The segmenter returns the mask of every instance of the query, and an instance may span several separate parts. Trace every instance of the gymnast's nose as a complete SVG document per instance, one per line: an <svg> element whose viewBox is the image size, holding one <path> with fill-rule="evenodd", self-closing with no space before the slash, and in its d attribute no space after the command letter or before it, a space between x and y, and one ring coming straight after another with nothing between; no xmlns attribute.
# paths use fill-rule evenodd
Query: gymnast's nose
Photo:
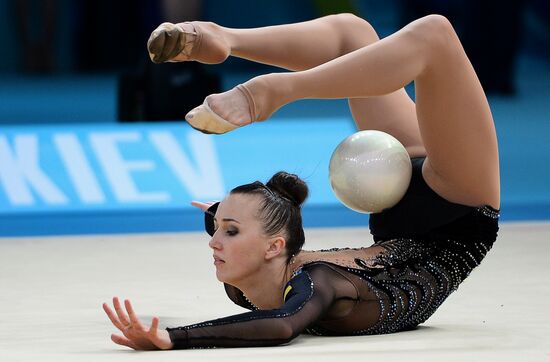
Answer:
<svg viewBox="0 0 550 362"><path fill-rule="evenodd" d="M209 247L215 250L217 250L221 249L221 244L218 237L217 236L217 229L216 231L209 241Z"/></svg>

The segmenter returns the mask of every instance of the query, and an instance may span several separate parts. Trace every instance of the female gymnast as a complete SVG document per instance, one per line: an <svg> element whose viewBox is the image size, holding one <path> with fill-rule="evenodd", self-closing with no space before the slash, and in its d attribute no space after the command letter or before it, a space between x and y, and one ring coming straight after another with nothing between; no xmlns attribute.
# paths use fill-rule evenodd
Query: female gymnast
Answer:
<svg viewBox="0 0 550 362"><path fill-rule="evenodd" d="M113 342L135 349L170 349L277 345L289 342L301 333L321 335L353 335L390 333L414 328L428 318L481 261L492 246L497 236L500 201L498 148L492 116L484 92L451 24L443 16L431 15L414 21L392 35L380 40L369 22L350 14L338 14L302 23L254 29L231 29L205 22L163 24L152 33L148 46L153 62L196 60L205 63L220 63L230 55L285 68L292 71L259 76L224 93L207 96L203 105L190 112L186 118L194 127L208 133L222 133L255 121L265 120L281 106L302 98L348 98L351 112L359 130L374 129L394 135L406 148L414 164L411 184L402 200L392 208L371 215L369 226L375 242L372 246L358 249L301 250L304 240L301 218L301 206L307 195L307 187L296 175L280 172L265 184L257 182L237 187L219 204L193 203L206 212L206 229L212 236L209 245L213 252L217 278L223 283L230 299L251 312L188 326L158 330L159 318L154 318L150 326L141 324L127 299L123 308L117 297L113 299L114 311L105 303L103 308L114 325L123 335L112 335ZM416 105L407 95L403 87L412 81L416 84Z"/></svg>

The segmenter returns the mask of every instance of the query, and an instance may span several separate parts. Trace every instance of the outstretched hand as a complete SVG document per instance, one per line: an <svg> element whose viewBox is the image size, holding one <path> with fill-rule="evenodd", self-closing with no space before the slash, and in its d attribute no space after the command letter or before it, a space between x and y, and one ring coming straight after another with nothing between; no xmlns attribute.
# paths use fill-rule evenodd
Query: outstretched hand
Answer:
<svg viewBox="0 0 550 362"><path fill-rule="evenodd" d="M171 341L167 331L162 330L158 330L159 321L159 317L154 317L151 323L150 327L143 325L136 315L129 300L124 301L126 312L123 309L118 298L114 296L113 303L115 311L114 313L107 303L103 303L103 308L109 318L115 327L121 331L123 335L112 334L111 339L114 343L132 348L136 350L156 350L160 349L164 350L173 348L173 344Z"/></svg>

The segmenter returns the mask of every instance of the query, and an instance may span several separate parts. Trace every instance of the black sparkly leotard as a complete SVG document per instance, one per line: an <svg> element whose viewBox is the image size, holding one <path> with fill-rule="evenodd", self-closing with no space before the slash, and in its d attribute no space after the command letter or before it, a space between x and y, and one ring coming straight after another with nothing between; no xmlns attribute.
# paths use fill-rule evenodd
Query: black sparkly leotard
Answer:
<svg viewBox="0 0 550 362"><path fill-rule="evenodd" d="M370 226L375 242L371 247L352 249L335 249L316 251L304 251L297 255L292 264L292 276L284 291L284 306L274 310L259 310L250 303L239 289L225 284L228 296L237 304L251 310L250 312L188 326L167 329L175 348L237 347L278 345L288 342L301 333L321 335L353 335L389 333L411 329L428 319L442 303L483 259L497 238L499 212L489 206L471 207L450 203L439 196L426 185L421 173L424 158L417 158L413 161L413 174L410 186L402 200L392 208L370 217ZM207 213L205 217L207 231L213 232L213 218ZM215 212L217 205L213 205L209 213Z"/></svg>

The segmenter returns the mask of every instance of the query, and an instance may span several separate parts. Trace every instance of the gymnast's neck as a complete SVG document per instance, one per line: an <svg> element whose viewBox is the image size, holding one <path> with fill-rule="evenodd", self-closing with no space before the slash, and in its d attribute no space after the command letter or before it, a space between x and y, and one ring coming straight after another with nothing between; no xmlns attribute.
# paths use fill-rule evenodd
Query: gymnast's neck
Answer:
<svg viewBox="0 0 550 362"><path fill-rule="evenodd" d="M283 295L284 288L290 278L288 265L286 256L283 255L266 261L257 268L255 272L240 280L229 283L242 291L248 300L255 306L260 309L274 309L279 308L284 304Z"/></svg>

